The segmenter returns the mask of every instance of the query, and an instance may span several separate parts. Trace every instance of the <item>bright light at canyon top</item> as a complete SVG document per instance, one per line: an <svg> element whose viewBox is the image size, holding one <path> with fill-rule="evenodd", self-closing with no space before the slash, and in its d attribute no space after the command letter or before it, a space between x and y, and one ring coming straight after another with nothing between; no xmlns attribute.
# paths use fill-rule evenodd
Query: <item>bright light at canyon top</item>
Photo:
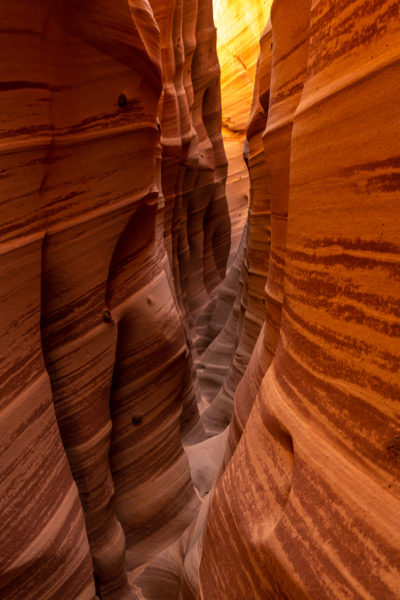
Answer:
<svg viewBox="0 0 400 600"><path fill-rule="evenodd" d="M246 128L251 105L259 46L260 36L268 21L273 0L213 0L215 25L217 29L217 46L221 70L222 108L222 112L225 136L230 132L243 134Z"/></svg>

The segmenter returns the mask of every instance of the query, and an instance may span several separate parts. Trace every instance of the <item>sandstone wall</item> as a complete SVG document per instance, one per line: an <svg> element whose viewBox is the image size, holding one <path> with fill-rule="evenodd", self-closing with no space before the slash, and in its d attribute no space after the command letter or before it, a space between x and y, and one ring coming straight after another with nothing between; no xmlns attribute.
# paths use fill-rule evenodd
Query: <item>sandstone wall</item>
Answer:
<svg viewBox="0 0 400 600"><path fill-rule="evenodd" d="M248 116L251 110L252 101L259 49L259 40L269 17L272 0L257 0L245 3L238 0L214 0L214 17L218 32L218 52L222 70L222 98L223 120L224 127L233 133L245 133L248 123Z"/></svg>
<svg viewBox="0 0 400 600"><path fill-rule="evenodd" d="M399 468L400 464L399 372L400 305L399 120L400 9L394 0L338 2L327 0L275 0L267 25L270 2L214 2L222 64L222 92L212 0L40 0L33 5L24 1L3 7L0 95L0 170L3 186L0 223L0 472L1 476L0 597L5 600L75 600L374 599L395 600L400 596ZM247 194L245 170L249 170L249 209L238 252L230 252L231 229L235 246ZM222 124L231 162L229 175L221 130Z"/></svg>
<svg viewBox="0 0 400 600"><path fill-rule="evenodd" d="M41 36L50 6L50 2L41 2L34 6L27 1L3 9L2 28L1 139L2 202L1 207L1 297L0 356L1 406L0 433L1 455L1 543L0 596L5 599L70 598L94 599L95 591L89 548L82 508L58 429L49 376L46 370L41 342L41 307L42 249L45 227L40 190L45 174L47 156L51 142L50 86L41 57ZM18 47L24 54L15 60Z"/></svg>
<svg viewBox="0 0 400 600"><path fill-rule="evenodd" d="M59 0L9 8L2 35L1 128L1 167L4 184L1 223L2 289L1 370L2 392L1 434L2 514L0 593L3 600L37 598L91 599L95 597L118 600L137 597L127 576L183 533L199 508L182 444L204 439L193 383L193 367L187 335L192 307L199 307L223 277L229 249L229 219L224 189L227 168L220 129L219 71L210 3L198 7L195 1L150 2L146 0L79 2ZM204 185L201 207L195 188ZM196 281L187 281L192 271L197 264ZM186 273L186 306L183 290Z"/></svg>
<svg viewBox="0 0 400 600"><path fill-rule="evenodd" d="M271 93L266 130L263 135L272 211L271 251L266 292L266 316L262 337L248 371L246 383L236 395L234 429L223 475L216 486L209 517L200 572L201 599L244 598L330 599L335 598L397 598L400 590L399 533L399 411L399 281L398 131L400 124L396 108L400 34L397 2L334 3L324 0L295 2L276 0L271 13L273 37ZM255 369L261 365L264 376L255 396L254 383L260 376ZM255 401L250 415L246 403Z"/></svg>

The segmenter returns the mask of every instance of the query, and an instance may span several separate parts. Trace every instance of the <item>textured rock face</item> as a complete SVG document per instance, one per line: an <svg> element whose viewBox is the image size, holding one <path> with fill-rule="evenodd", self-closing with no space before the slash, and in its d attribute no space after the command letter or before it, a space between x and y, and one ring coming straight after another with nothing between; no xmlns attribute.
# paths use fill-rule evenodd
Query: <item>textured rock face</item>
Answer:
<svg viewBox="0 0 400 600"><path fill-rule="evenodd" d="M218 32L218 52L222 70L222 97L223 119L224 126L232 132L245 133L248 123L248 116L251 108L259 47L259 41L263 30L268 20L272 0L264 0L244 3L239 0L214 0L214 17Z"/></svg>
<svg viewBox="0 0 400 600"><path fill-rule="evenodd" d="M132 505L132 514L121 514L121 496L134 495L139 482L125 481L121 473L124 464L129 463L129 441L137 427L134 421L144 393L132 380L140 359L125 338L125 333L135 327L135 317L146 305L143 289L149 294L162 276L157 262L157 248L153 243L157 196L155 185L155 171L158 137L155 121L161 79L156 22L144 3L138 3L133 15L143 18L138 22L133 19L129 6L122 2L113 6L108 2L84 5L59 2L49 13L42 42L52 88L51 105L53 132L47 167L41 189L43 208L57 203L47 220L42 262L42 338L47 368L51 379L58 422L70 465L80 493L99 591L102 598L131 596L125 570L125 534L129 550L131 522L137 519L137 508ZM155 426L152 411L138 415L144 422L140 428ZM128 362L131 375L122 380L121 372ZM135 386L135 392L124 402L128 385ZM132 70L132 62L142 62L141 69ZM154 55L149 54L146 45L155 45ZM122 460L122 438L125 442L125 453ZM170 290L164 277L165 294ZM176 314L175 329L179 328L179 320ZM141 468L153 470L148 463ZM119 456L119 469L114 468ZM170 353L177 352L173 344Z"/></svg>
<svg viewBox="0 0 400 600"><path fill-rule="evenodd" d="M325 1L296 3L296 13L290 21L291 2L275 2L272 10L273 48L270 108L264 142L272 162L267 161L273 211L270 267L266 295L283 306L279 339L272 364L264 377L240 442L216 488L210 512L200 574L201 598L237 598L250 594L252 598L395 598L399 595L400 576L399 547L398 438L400 425L398 412L399 304L398 272L399 238L397 158L400 150L395 132L400 125L395 106L397 95L399 43L398 6L392 2L333 3ZM268 332L270 314L267 307L264 340ZM310 32L308 52L305 35L308 19ZM287 230L282 217L288 212Z"/></svg>
<svg viewBox="0 0 400 600"><path fill-rule="evenodd" d="M360 598L394 600L400 596L399 469L400 465L399 372L399 129L400 9L395 1L275 0L268 24L270 1L248 3L215 1L222 66L222 99L211 1L183 0L41 0L33 6L24 0L4 8L0 94L0 172L3 185L0 224L0 433L1 527L0 598L6 600L179 600ZM226 189L233 214L233 240L238 240L239 209L247 195L246 168L250 184L248 219L236 255L231 252L226 280L222 283L229 254L230 230ZM231 164L228 176L221 121Z"/></svg>
<svg viewBox="0 0 400 600"><path fill-rule="evenodd" d="M263 136L269 111L271 84L272 42L272 31L270 20L261 36L260 48L253 102L247 131L248 161L250 180L249 231L247 238L247 260L245 265L247 272L247 300L241 339L232 366L239 365L235 372L232 368L231 384L225 405L230 417L232 413L232 398L235 397L232 421L230 425L226 460L234 449L246 423L263 376L271 362L276 345L278 323L274 319L273 304L264 291L267 279L271 247L271 203L272 193L267 165L270 156L264 151ZM243 347L244 359L238 354ZM266 312L268 323L263 324Z"/></svg>
<svg viewBox="0 0 400 600"><path fill-rule="evenodd" d="M1 406L0 419L1 491L0 497L1 525L0 597L4 599L67 598L94 599L95 593L89 549L82 510L78 494L62 444L55 415L52 392L42 353L40 324L41 306L42 244L45 226L40 190L45 172L46 159L51 141L50 88L40 57L42 32L50 3L19 2L3 11L1 39L2 55L2 74L0 104L2 195L0 253L1 286L0 365ZM24 48L24 60L15 61L15 48Z"/></svg>
<svg viewBox="0 0 400 600"><path fill-rule="evenodd" d="M265 127L269 101L271 50L271 28L269 23L261 37L261 51L256 74L254 96L247 131L244 157L248 166L250 183L250 196L247 228L241 270L241 282L232 314L218 338L210 345L202 358L205 365L203 378L210 389L208 397L213 403L204 413L204 422L208 433L212 435L220 433L231 420L235 393L248 364L263 323L265 310L264 290L267 278L270 251L271 233L271 199L262 136ZM223 372L224 378L221 386L221 361L218 355L223 354L223 348L229 347L227 337L235 338L235 352L226 363L227 367ZM266 110L261 106L259 98L263 100ZM256 383L257 377L252 373L251 377ZM259 363L259 356L252 361Z"/></svg>
<svg viewBox="0 0 400 600"><path fill-rule="evenodd" d="M224 190L226 165L220 130L219 73L212 23L212 4L203 5L200 19L194 2L149 5L147 1L79 3L59 1L32 8L24 4L9 11L3 35L5 75L1 84L2 128L2 172L6 183L1 223L2 281L2 445L3 509L2 546L5 550L0 579L1 598L94 598L96 592L103 599L135 598L126 575L173 541L190 524L198 505L181 439L193 442L203 437L192 385L192 364L181 313L174 298L181 299L179 280L186 259L177 256L186 239L191 261L195 251L182 201L183 172L195 163L195 178L186 190L193 214L197 211L193 188L203 168L210 190L198 229L203 241L196 260L203 264L197 285L203 294L223 277L229 246L229 220ZM190 77L191 57L195 49L211 58L197 57L196 77ZM19 46L30 56L26 64L14 58ZM207 148L209 163L199 167L202 145ZM211 107L202 100L212 86ZM156 116L161 122L161 148ZM199 113L192 127L191 112ZM195 140L189 159L188 147ZM165 210L159 193L164 192Z"/></svg>
<svg viewBox="0 0 400 600"><path fill-rule="evenodd" d="M261 133L264 128L268 104L270 82L265 70L256 65L260 34L267 19L270 3L243 5L216 1L214 5L215 17L218 28L218 45L222 71L223 133L233 175L227 186L230 205L250 190L247 233L242 242L242 255L237 254L234 265L221 292L221 299L229 298L233 308L229 319L217 309L213 314L196 347L201 355L197 363L203 398L209 405L203 419L209 437L218 434L229 424L232 414L235 391L245 371L263 322L264 312L264 289L268 267L270 236L270 207L269 192L266 188ZM270 64L270 44L271 32L269 26L262 36L262 59ZM262 102L267 105L265 112L259 101L259 84L263 85ZM246 155L243 161L243 146ZM228 307L226 300L222 306Z"/></svg>
<svg viewBox="0 0 400 600"><path fill-rule="evenodd" d="M192 64L192 77L194 94L193 124L196 134L188 155L196 158L196 167L194 183L188 198L188 233L190 248L190 257L187 288L188 306L194 319L209 300L209 293L223 278L230 245L230 225L224 189L227 172L227 165L221 132L220 72L216 50L216 35L213 17L211 0L198 4L196 35L197 42Z"/></svg>

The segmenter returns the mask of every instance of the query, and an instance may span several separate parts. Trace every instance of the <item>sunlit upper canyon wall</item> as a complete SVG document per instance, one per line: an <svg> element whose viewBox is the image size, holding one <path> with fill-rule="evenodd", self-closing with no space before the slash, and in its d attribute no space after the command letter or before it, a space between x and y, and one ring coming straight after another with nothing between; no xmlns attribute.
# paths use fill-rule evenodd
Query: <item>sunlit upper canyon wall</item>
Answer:
<svg viewBox="0 0 400 600"><path fill-rule="evenodd" d="M227 194L231 211L232 237L233 247L237 246L243 226L243 213L247 213L249 189L248 171L243 160L244 143L252 102L261 34L269 19L272 0L261 0L246 2L223 0L214 0L213 4L215 25L217 29L217 49L221 72L222 129L228 162Z"/></svg>
<svg viewBox="0 0 400 600"><path fill-rule="evenodd" d="M0 97L0 599L7 600L396 600L400 597L400 133L400 10L397 0L286 0L241 2L185 0L47 0L11 3L2 1Z"/></svg>
<svg viewBox="0 0 400 600"><path fill-rule="evenodd" d="M256 74L256 69L261 35L269 19L272 0L254 0L250 2L242 2L238 0L213 0L214 14L214 19L217 30L217 48L221 71L221 89L223 126L233 133L245 134L250 111Z"/></svg>
<svg viewBox="0 0 400 600"><path fill-rule="evenodd" d="M202 418L209 436L222 432L230 421L223 465L213 489L200 567L200 597L204 600L236 598L291 599L398 598L400 591L400 410L400 296L399 113L397 109L400 48L399 4L390 0L378 2L355 0L350 2L274 0L271 10L271 23L263 31L250 120L247 125L245 153L250 175L250 204L235 331L236 350L223 383L219 388L216 354L207 349L212 371L205 375L210 403ZM260 299L257 293L264 276L265 290ZM254 346L256 326L261 328Z"/></svg>

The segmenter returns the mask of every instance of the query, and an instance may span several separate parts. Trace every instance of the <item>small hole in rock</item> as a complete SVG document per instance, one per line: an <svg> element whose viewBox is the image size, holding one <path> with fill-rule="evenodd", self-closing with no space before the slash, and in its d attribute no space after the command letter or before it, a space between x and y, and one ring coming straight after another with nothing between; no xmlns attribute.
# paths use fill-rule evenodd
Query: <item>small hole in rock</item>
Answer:
<svg viewBox="0 0 400 600"><path fill-rule="evenodd" d="M110 311L109 310L105 310L103 314L103 321L106 323L112 323L113 321L112 315Z"/></svg>
<svg viewBox="0 0 400 600"><path fill-rule="evenodd" d="M121 94L118 99L118 104L120 108L123 108L127 103L127 99L125 95L126 94Z"/></svg>

